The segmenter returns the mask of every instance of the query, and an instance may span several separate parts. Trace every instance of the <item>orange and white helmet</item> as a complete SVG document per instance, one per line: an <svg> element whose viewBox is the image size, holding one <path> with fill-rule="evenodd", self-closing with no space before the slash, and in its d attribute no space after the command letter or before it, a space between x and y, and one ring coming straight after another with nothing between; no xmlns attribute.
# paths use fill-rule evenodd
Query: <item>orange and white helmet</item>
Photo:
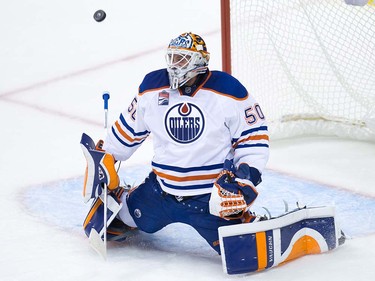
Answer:
<svg viewBox="0 0 375 281"><path fill-rule="evenodd" d="M168 46L166 54L167 70L169 74L170 85L172 89L176 89L182 86L192 78L207 71L210 55L207 51L206 45L203 39L198 35L188 32L190 33L183 33L176 38L171 40L170 44Z"/></svg>

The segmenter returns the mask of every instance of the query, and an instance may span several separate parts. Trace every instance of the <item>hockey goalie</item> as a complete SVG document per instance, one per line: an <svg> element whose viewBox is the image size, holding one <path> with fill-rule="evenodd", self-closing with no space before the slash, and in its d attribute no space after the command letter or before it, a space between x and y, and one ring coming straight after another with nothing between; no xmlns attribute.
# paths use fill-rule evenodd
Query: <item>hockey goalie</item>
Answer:
<svg viewBox="0 0 375 281"><path fill-rule="evenodd" d="M210 55L203 39L198 35L191 33L183 33L171 41L166 50L167 67L147 74L139 87L139 92L111 127L105 140L96 144L87 134L82 134L81 145L87 164L83 195L85 203L92 201L90 210L84 222L84 230L89 239L97 242L111 240L122 241L137 230L153 234L171 223L183 223L193 227L222 258L225 272L229 274L245 273L273 267L303 255L322 252L334 249L339 245L340 231L336 223L333 208L328 207L314 208L300 208L277 218L258 216L251 212L251 206L258 196L258 186L262 180L262 173L268 160L269 150L268 127L260 105L241 83L230 75L220 71L208 70ZM129 188L121 186L115 163L119 161L126 161L142 144L152 132L154 152L149 175L140 185Z"/></svg>
<svg viewBox="0 0 375 281"><path fill-rule="evenodd" d="M228 188L233 188L230 177L235 175L230 171L231 165L227 166L215 180L211 198L220 197L220 211L216 213L218 219L223 219L228 222L236 221L236 224L222 226L217 229L218 240L216 244L222 257L223 271L229 274L238 274L262 270L279 265L305 255L322 253L336 248L345 242L345 236L336 223L334 207L300 207L279 217L256 216L248 210L246 203L240 202L243 198L234 193L228 196ZM92 206L83 224L86 235L90 237L92 233L99 234L102 240L106 231L108 241L123 241L138 227L133 218L141 218L143 208L136 208L131 216L128 200L133 190L126 187L119 186L119 178L114 167L114 158L97 147L88 135L83 133L81 143L87 162L83 197L85 202L93 201ZM187 209L190 215L197 215L189 210L202 205L192 200L175 196L169 196L158 189L162 197L168 197L181 207L191 204ZM108 185L107 204L108 211L106 230L103 221L104 210L103 189L104 185ZM147 226L141 225L141 229L147 232L155 232L163 227L154 228L154 222ZM147 178L143 184L150 183L150 178ZM146 207L151 204L144 198ZM156 186L148 185L148 188L157 188ZM210 229L210 225L201 226ZM157 219L158 213L153 217ZM241 188L246 187L241 183ZM187 221L181 218L181 222ZM207 212L207 209L201 212Z"/></svg>

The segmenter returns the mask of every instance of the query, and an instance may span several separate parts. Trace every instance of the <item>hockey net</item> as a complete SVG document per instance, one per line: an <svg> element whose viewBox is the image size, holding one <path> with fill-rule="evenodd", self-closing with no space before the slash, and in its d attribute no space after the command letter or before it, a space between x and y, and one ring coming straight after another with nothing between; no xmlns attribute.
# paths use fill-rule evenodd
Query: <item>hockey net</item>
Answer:
<svg viewBox="0 0 375 281"><path fill-rule="evenodd" d="M230 47L227 42L223 42L223 70L226 71L224 58L230 59L231 73L243 83L259 102L268 120L271 137L280 138L309 134L330 135L375 141L375 6L372 0L366 6L357 6L349 5L343 0L230 0L230 13L226 15L222 12L222 21L229 20L230 29L224 32L229 35Z"/></svg>

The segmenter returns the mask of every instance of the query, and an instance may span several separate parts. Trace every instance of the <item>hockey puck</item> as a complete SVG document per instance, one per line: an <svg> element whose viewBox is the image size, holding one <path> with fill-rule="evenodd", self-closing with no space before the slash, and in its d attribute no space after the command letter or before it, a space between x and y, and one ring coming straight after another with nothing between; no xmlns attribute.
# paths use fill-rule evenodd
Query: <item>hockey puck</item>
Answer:
<svg viewBox="0 0 375 281"><path fill-rule="evenodd" d="M94 14L94 16L93 16L96 21L98 22L102 22L106 17L106 13L102 10L97 10Z"/></svg>

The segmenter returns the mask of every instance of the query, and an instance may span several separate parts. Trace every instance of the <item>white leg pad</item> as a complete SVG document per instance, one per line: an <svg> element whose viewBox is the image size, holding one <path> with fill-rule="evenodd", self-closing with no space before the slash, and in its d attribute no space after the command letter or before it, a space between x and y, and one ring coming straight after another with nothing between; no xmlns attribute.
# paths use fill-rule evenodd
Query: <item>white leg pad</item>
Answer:
<svg viewBox="0 0 375 281"><path fill-rule="evenodd" d="M318 207L316 208L306 208L291 212L277 218L253 223L246 223L237 225L225 226L219 228L219 238L224 272L231 274L237 274L257 271L276 266L304 255L322 253L333 249L339 246L340 231L335 220L335 216L334 207Z"/></svg>

